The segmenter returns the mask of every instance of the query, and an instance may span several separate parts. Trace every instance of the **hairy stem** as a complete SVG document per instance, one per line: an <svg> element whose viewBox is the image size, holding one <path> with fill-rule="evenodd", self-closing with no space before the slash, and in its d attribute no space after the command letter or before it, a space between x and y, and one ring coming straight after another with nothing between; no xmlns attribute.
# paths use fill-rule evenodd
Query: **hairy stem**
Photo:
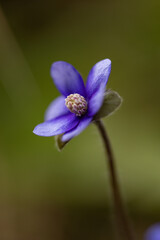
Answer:
<svg viewBox="0 0 160 240"><path fill-rule="evenodd" d="M94 123L97 125L97 126L103 141L107 157L107 162L109 167L110 179L111 186L113 198L115 209L116 217L116 221L119 232L118 233L119 239L126 240L135 240L134 234L133 234L129 220L124 207L118 182L117 174L116 171L115 166L115 162L111 146L106 130L101 120L99 120Z"/></svg>

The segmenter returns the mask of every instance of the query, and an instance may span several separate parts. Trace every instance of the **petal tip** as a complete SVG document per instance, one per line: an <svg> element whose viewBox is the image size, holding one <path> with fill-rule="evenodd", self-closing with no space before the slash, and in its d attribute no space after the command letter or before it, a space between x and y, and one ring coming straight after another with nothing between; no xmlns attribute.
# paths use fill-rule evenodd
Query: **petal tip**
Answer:
<svg viewBox="0 0 160 240"><path fill-rule="evenodd" d="M38 135L37 130L36 132L37 127L37 125L33 130L32 132L36 135Z"/></svg>
<svg viewBox="0 0 160 240"><path fill-rule="evenodd" d="M36 135L39 136L44 136L37 130L39 129L39 125L37 125L33 130L32 132Z"/></svg>
<svg viewBox="0 0 160 240"><path fill-rule="evenodd" d="M97 64L102 63L104 63L108 65L108 66L111 65L112 61L111 63L111 60L108 58L101 60L97 62Z"/></svg>

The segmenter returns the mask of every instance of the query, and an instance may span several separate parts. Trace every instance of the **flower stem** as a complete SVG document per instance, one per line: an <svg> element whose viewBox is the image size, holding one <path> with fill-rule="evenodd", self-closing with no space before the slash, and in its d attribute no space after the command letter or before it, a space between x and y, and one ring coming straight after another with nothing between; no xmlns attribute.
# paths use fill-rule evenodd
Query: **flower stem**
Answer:
<svg viewBox="0 0 160 240"><path fill-rule="evenodd" d="M111 146L106 130L101 120L97 120L95 123L97 126L103 140L103 141L105 148L106 153L108 160L108 164L109 168L111 185L113 197L114 205L115 205L116 221L119 232L118 236L121 237L118 239L129 240L134 240L135 238L131 228L131 226L127 215L123 203L119 186L118 182L117 175L115 167L115 162Z"/></svg>

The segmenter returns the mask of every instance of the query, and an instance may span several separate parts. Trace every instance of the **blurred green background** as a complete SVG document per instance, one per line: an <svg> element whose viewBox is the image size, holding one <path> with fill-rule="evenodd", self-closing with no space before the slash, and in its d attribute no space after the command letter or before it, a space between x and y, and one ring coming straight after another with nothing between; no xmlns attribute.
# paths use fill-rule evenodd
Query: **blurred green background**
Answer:
<svg viewBox="0 0 160 240"><path fill-rule="evenodd" d="M85 1L71 0L35 1L19 0L0 0L0 107L1 111L0 126L0 240L52 240L74 240L89 239L96 240L113 239L114 231L112 224L113 212L108 173L102 144L96 128L92 124L80 135L71 141L62 152L58 152L55 146L54 138L46 138L35 136L32 132L33 128L43 120L45 110L49 103L59 94L50 77L50 67L53 61L63 60L71 63L81 72L85 80L92 66L101 59L108 58L112 59L112 70L107 87L118 91L124 100L122 107L116 114L104 120L115 153L118 172L122 190L126 202L138 236L137 239L142 239L144 232L150 224L160 220L160 113L159 109L160 99L160 66L160 0L140 0L130 1L124 0L120 1L116 0L105 1L99 0Z"/></svg>

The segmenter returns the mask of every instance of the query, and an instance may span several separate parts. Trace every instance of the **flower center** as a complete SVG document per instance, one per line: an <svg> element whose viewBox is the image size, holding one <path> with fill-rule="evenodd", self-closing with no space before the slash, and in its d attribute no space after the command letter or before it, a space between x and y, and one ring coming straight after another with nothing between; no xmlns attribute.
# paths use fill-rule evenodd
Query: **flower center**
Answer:
<svg viewBox="0 0 160 240"><path fill-rule="evenodd" d="M66 106L71 112L76 114L76 116L81 116L85 114L87 110L87 102L84 97L79 94L75 93L76 94L72 94L68 95L66 99L65 100L65 104Z"/></svg>

